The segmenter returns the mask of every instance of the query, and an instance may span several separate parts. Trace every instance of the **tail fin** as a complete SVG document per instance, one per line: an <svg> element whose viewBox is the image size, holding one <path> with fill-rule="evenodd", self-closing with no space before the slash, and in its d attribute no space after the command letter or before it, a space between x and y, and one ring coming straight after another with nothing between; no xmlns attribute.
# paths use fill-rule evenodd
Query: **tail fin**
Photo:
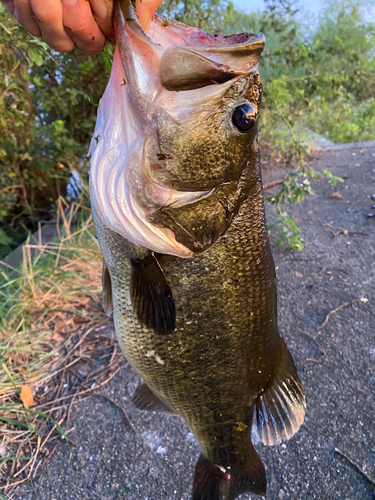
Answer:
<svg viewBox="0 0 375 500"><path fill-rule="evenodd" d="M192 500L234 500L241 494L247 492L262 495L266 495L267 485L265 471L264 467L258 455L253 447L249 443L252 448L252 452L250 457L246 463L242 464L232 464L230 468L224 469L215 465L202 454L199 457L196 467L194 480Z"/></svg>

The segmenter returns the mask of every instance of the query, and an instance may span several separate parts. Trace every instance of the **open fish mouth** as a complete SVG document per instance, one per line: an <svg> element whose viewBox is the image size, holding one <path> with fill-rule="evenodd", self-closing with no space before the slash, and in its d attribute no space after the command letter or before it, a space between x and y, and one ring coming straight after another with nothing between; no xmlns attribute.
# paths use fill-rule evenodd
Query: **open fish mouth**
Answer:
<svg viewBox="0 0 375 500"><path fill-rule="evenodd" d="M223 123L222 115L239 100L229 93L236 85L243 90L248 79L257 72L258 58L264 46L264 35L251 33L227 36L210 34L155 14L150 21L147 34L141 27L131 2L123 0L118 5L115 19L117 45L110 80L100 103L96 128L90 149L91 157L90 189L93 208L106 226L133 242L157 252L190 258L192 250L177 240L173 230L151 223L152 215L166 207L181 207L191 205L210 196L216 188L228 182L238 182L241 169L231 166L231 160L224 157L222 169L214 169L211 157L207 158L206 170L202 169L202 157L196 161L198 145L192 154L182 140L189 138L189 143L199 142L201 123L206 129L208 123L220 131L214 134L227 137L229 133L236 134L235 139L241 141L241 130L228 130L234 125ZM249 120L256 121L259 106L254 105ZM230 173L236 168L236 174Z"/></svg>

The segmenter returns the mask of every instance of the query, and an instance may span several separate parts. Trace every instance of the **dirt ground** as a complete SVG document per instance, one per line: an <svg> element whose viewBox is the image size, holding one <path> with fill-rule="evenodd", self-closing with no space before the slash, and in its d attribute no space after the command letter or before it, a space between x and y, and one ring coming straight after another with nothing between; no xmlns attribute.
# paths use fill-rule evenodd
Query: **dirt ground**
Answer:
<svg viewBox="0 0 375 500"><path fill-rule="evenodd" d="M278 280L279 326L294 358L305 389L307 404L306 420L299 433L287 443L275 448L258 447L267 471L269 500L304 499L335 500L373 500L375 480L375 315L375 219L367 216L375 211L375 159L375 144L327 151L311 164L318 171L325 168L346 181L333 187L326 182L313 182L315 195L290 208L289 212L301 228L306 249L299 253L282 252L275 243L275 235L271 235ZM131 398L140 378L127 366L93 397L77 405L72 421L75 430L69 435L74 443L72 461L68 462L69 454L65 443L61 445L33 484L20 489L20 499L32 500L188 500L199 447L187 426L180 418L154 413L142 413L132 407ZM317 332L329 312L343 304L361 298L369 299L343 309L332 315L326 326ZM285 172L279 170L264 174L264 183L281 177ZM267 205L269 223L275 208ZM242 499L259 498L252 495L242 495ZM333 192L338 192L342 198L332 198Z"/></svg>

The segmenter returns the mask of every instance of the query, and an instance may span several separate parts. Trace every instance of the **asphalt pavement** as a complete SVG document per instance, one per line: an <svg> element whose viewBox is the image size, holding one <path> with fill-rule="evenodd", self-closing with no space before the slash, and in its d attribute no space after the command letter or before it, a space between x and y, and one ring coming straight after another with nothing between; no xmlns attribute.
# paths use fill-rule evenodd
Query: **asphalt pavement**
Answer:
<svg viewBox="0 0 375 500"><path fill-rule="evenodd" d="M310 165L319 172L326 169L346 182L330 186L327 181L313 182L315 195L294 206L287 207L290 216L296 220L305 243L304 251L297 253L285 252L276 245L276 234L271 233L278 283L279 326L293 356L305 389L307 404L306 420L300 431L287 443L277 447L257 447L268 474L268 500L374 500L375 473L375 218L367 215L375 212L375 143L334 148L321 153ZM157 413L139 411L132 406L131 397L140 379L129 366L125 366L112 381L90 398L77 405L72 420L75 429L70 435L75 444L71 462L66 444L61 445L33 484L24 486L20 492L22 500L190 500L193 473L200 450L195 438L184 421L178 417ZM289 171L279 169L264 173L264 183L284 176ZM332 315L323 329L316 331L331 311L357 299L368 299L340 309ZM267 204L268 223L275 215L275 208ZM253 495L242 495L241 499L260 498Z"/></svg>

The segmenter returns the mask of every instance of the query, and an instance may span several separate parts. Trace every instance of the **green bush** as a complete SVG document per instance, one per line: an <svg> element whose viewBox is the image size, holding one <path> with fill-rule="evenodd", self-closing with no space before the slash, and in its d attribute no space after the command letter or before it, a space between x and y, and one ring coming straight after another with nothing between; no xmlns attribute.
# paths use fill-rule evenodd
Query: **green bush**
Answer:
<svg viewBox="0 0 375 500"><path fill-rule="evenodd" d="M28 35L0 5L0 209L0 258L24 239L29 230L36 230L38 220L48 219L53 215L59 195L67 196L67 187L72 170L76 170L86 177L88 171L87 148L93 132L96 118L96 109L88 100L98 101L104 90L109 74L105 69L105 62L101 56L90 57L77 50L67 54L61 54L51 51L43 41Z"/></svg>
<svg viewBox="0 0 375 500"><path fill-rule="evenodd" d="M296 131L296 125L302 126L334 142L357 142L375 139L375 51L375 23L366 19L366 7L375 5L373 1L347 0L332 0L321 14L315 30L296 21L290 1L283 10L269 9L267 13L244 16L235 25L236 29L261 31L266 34L266 48L260 60L260 70L264 85L263 120L260 131L261 142L272 155L301 159L306 149Z"/></svg>

